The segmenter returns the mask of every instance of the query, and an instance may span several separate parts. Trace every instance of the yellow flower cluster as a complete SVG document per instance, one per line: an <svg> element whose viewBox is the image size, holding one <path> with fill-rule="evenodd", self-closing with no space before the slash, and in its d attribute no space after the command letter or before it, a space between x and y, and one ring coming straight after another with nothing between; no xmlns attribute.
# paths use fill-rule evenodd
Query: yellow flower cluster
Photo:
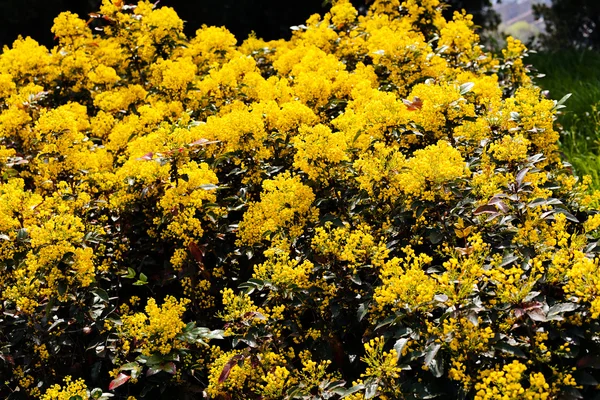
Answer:
<svg viewBox="0 0 600 400"><path fill-rule="evenodd" d="M64 377L64 386L56 384L47 389L43 395L40 396L41 400L70 400L75 397L79 396L81 399L86 400L90 398L86 385L83 379L72 380L71 376Z"/></svg>
<svg viewBox="0 0 600 400"><path fill-rule="evenodd" d="M432 301L435 295L439 290L436 280L429 276L424 271L424 266L428 264L432 261L431 257L425 254L416 254L412 248L408 247L404 249L406 254L404 258L399 258L395 257L386 262L380 269L380 277L382 284L375 289L373 296L379 310L396 311L403 308L410 312L414 312L422 310L426 310L432 307Z"/></svg>
<svg viewBox="0 0 600 400"><path fill-rule="evenodd" d="M313 249L321 255L333 257L340 261L348 263L349 272L354 273L361 267L381 267L388 256L388 250L383 242L378 243L371 233L371 228L366 225L360 225L355 230L345 226L333 229L331 222L326 222L324 227L320 227L316 228L312 243Z"/></svg>
<svg viewBox="0 0 600 400"><path fill-rule="evenodd" d="M529 377L529 387L522 386L521 382L528 367L516 360L511 363L506 365L500 370L485 370L480 373L480 380L475 386L477 393L475 397L476 400L529 399L543 400L548 399L550 395L547 391L550 387L546 381L542 373L532 373Z"/></svg>
<svg viewBox="0 0 600 400"><path fill-rule="evenodd" d="M263 353L259 364L254 364L237 351L229 351L218 355L210 367L209 382L207 392L212 398L228 393L234 393L239 396L243 397L252 393L256 393L264 398L275 399L285 391L291 379L289 372L285 366L286 360L284 356L268 351ZM224 368L229 368L227 378L223 381L221 375Z"/></svg>
<svg viewBox="0 0 600 400"><path fill-rule="evenodd" d="M142 354L149 356L156 352L164 355L168 354L175 348L181 347L181 343L178 343L177 337L182 331L186 324L181 319L190 300L184 299L177 301L174 297L166 296L163 305L159 307L154 299L150 298L145 308L145 313L137 313L122 316L122 325L118 328L129 338L136 341Z"/></svg>
<svg viewBox="0 0 600 400"><path fill-rule="evenodd" d="M292 176L287 172L277 176L272 180L264 180L263 185L263 190L260 201L250 205L239 228L240 242L251 245L259 243L263 240L270 240L280 238L296 238L302 234L305 223L315 219L319 211L313 207L314 193L310 187L302 183L298 176Z"/></svg>
<svg viewBox="0 0 600 400"><path fill-rule="evenodd" d="M23 390L46 399L89 398L85 382L72 375L71 364L82 365L82 378L92 369L102 387L128 380L116 395L142 395L154 385L202 391L211 398L335 398L343 392L341 376L357 383L351 399L379 396L384 399L428 395L430 378L457 396L469 393L478 399L549 398L578 383L571 368L586 363L577 356L597 349L596 333L589 322L600 317L600 281L594 241L600 236L600 193L587 193L589 180L578 183L561 161L554 121L557 107L533 83L524 62L526 46L510 37L500 57L484 51L471 16L459 11L446 21L440 0L374 0L367 13L359 13L349 0L333 0L330 11L295 28L291 40L264 41L252 35L241 43L225 28L203 27L188 39L176 11L145 0L131 6L120 0L105 0L88 22L67 11L58 16L52 29L57 44L50 50L28 38L19 38L0 55L0 294L2 331L23 333L23 350L0 334L0 355L6 364L16 363L1 392ZM579 344L558 342L559 330L580 328ZM223 331L228 340L215 343ZM528 362L513 361L523 353Z"/></svg>
<svg viewBox="0 0 600 400"><path fill-rule="evenodd" d="M275 254L264 263L254 267L253 278L269 281L282 290L293 287L298 288L307 288L311 286L310 275L313 269L313 264L306 260L301 263L297 260L290 260L288 254L285 253L281 254Z"/></svg>

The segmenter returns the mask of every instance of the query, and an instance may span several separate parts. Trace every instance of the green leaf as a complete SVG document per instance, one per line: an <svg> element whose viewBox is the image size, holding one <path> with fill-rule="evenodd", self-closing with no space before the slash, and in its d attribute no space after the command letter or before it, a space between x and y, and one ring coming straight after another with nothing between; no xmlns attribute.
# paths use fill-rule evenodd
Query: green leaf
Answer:
<svg viewBox="0 0 600 400"><path fill-rule="evenodd" d="M432 244L437 244L441 242L443 240L444 236L442 232L438 229L432 229L428 235L428 238Z"/></svg>
<svg viewBox="0 0 600 400"><path fill-rule="evenodd" d="M377 330L385 326L391 325L395 322L396 318L395 316L391 316L385 319L376 326L375 330Z"/></svg>
<svg viewBox="0 0 600 400"><path fill-rule="evenodd" d="M569 312L574 311L580 307L577 304L569 302L567 303L562 303L556 304L549 309L547 315L547 320L563 320L562 314Z"/></svg>
<svg viewBox="0 0 600 400"><path fill-rule="evenodd" d="M202 184L204 185L200 185L199 188L205 190L215 190L219 188L217 185L211 184Z"/></svg>
<svg viewBox="0 0 600 400"><path fill-rule="evenodd" d="M557 102L555 104L553 108L554 111L565 107L564 104L572 95L572 93L569 93L564 96Z"/></svg>
<svg viewBox="0 0 600 400"><path fill-rule="evenodd" d="M100 288L98 288L93 291L93 294L102 300L102 301L107 302L109 301L109 297L107 292L104 290Z"/></svg>
<svg viewBox="0 0 600 400"><path fill-rule="evenodd" d="M92 399L99 399L103 394L102 390L99 388L95 388L91 390L90 395Z"/></svg>
<svg viewBox="0 0 600 400"><path fill-rule="evenodd" d="M410 338L401 338L397 340L393 347L397 354L399 360L400 356L401 357L403 349L410 340Z"/></svg>
<svg viewBox="0 0 600 400"><path fill-rule="evenodd" d="M431 343L425 350L425 354L424 365L430 368L433 361L441 347L441 343Z"/></svg>
<svg viewBox="0 0 600 400"><path fill-rule="evenodd" d="M366 399L370 399L375 397L376 396L379 385L379 384L378 380L369 380L364 384L365 388L365 392L364 397Z"/></svg>
<svg viewBox="0 0 600 400"><path fill-rule="evenodd" d="M471 82L467 82L459 86L459 89L460 95L463 95L471 91L475 84Z"/></svg>
<svg viewBox="0 0 600 400"><path fill-rule="evenodd" d="M513 346L503 342L499 342L494 345L494 348L503 352L519 358L527 358L525 353L519 348L515 346Z"/></svg>
<svg viewBox="0 0 600 400"><path fill-rule="evenodd" d="M326 214L320 219L320 223L321 225L325 225L325 223L330 222L333 226L342 228L345 226L343 222L340 218L335 216L331 214Z"/></svg>
<svg viewBox="0 0 600 400"><path fill-rule="evenodd" d="M353 386L349 388L336 388L331 391L336 394L337 394L342 398L346 397L362 390L366 388L363 384L359 384Z"/></svg>
<svg viewBox="0 0 600 400"><path fill-rule="evenodd" d="M514 255L514 254L511 253L509 254L504 255L503 259L500 265L498 266L501 268L513 263L519 259L519 257Z"/></svg>
<svg viewBox="0 0 600 400"><path fill-rule="evenodd" d="M119 369L121 371L131 371L135 369L139 369L141 366L136 362L131 362L121 366Z"/></svg>
<svg viewBox="0 0 600 400"><path fill-rule="evenodd" d="M436 355L432 360L429 366L430 370L434 376L434 377L439 378L443 376L444 372L444 367L442 354L443 353L438 351Z"/></svg>
<svg viewBox="0 0 600 400"><path fill-rule="evenodd" d="M576 371L573 376L575 379L578 385L591 386L597 386L599 383L593 376L588 373L584 371Z"/></svg>
<svg viewBox="0 0 600 400"><path fill-rule="evenodd" d="M66 293L67 289L67 285L66 282L62 281L60 281L57 286L57 290L59 295L62 296Z"/></svg>
<svg viewBox="0 0 600 400"><path fill-rule="evenodd" d="M168 374L175 375L176 371L176 367L174 363L172 362L170 362L163 365L161 365L161 370L168 373Z"/></svg>
<svg viewBox="0 0 600 400"><path fill-rule="evenodd" d="M128 268L128 273L126 275L122 275L123 278L131 279L135 278L136 274L135 270L133 268L129 267Z"/></svg>
<svg viewBox="0 0 600 400"><path fill-rule="evenodd" d="M357 311L358 321L362 321L367 314L369 309L369 303L361 303L359 306Z"/></svg>
<svg viewBox="0 0 600 400"><path fill-rule="evenodd" d="M562 213L567 219L568 220L577 223L581 222L574 216L569 212L567 210L560 208L554 208L555 212Z"/></svg>

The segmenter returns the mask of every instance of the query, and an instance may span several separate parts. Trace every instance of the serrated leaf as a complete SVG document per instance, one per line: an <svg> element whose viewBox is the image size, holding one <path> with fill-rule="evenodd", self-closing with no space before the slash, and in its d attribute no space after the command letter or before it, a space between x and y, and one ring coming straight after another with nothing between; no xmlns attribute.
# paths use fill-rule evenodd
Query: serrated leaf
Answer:
<svg viewBox="0 0 600 400"><path fill-rule="evenodd" d="M422 100L419 98L415 96L412 101L405 99L402 100L403 102L406 106L409 111L414 111L419 110L422 108L423 104Z"/></svg>
<svg viewBox="0 0 600 400"><path fill-rule="evenodd" d="M506 204L502 199L497 197L493 197L488 203L489 205L493 205L497 207L499 211L504 212L502 213L507 213L509 212L509 208Z"/></svg>
<svg viewBox="0 0 600 400"><path fill-rule="evenodd" d="M196 242L192 241L191 240L188 244L188 249L193 257L196 261L201 267L205 267L203 262L205 253L204 249L199 246Z"/></svg>
<svg viewBox="0 0 600 400"><path fill-rule="evenodd" d="M436 378L440 378L444 373L444 368L442 354L441 352L437 352L436 356L434 357L429 365L429 368L432 373Z"/></svg>
<svg viewBox="0 0 600 400"><path fill-rule="evenodd" d="M436 244L440 243L443 240L444 236L442 232L441 231L437 229L434 229L429 233L428 238L432 244Z"/></svg>
<svg viewBox="0 0 600 400"><path fill-rule="evenodd" d="M148 377L154 375L160 372L162 372L161 371L160 367L149 367L146 373L147 378Z"/></svg>
<svg viewBox="0 0 600 400"><path fill-rule="evenodd" d="M528 207L533 208L547 204L547 200L543 198L536 198L528 204Z"/></svg>
<svg viewBox="0 0 600 400"><path fill-rule="evenodd" d="M375 330L377 330L385 326L387 326L392 324L395 322L396 318L395 316L391 316L385 319L376 326Z"/></svg>
<svg viewBox="0 0 600 400"><path fill-rule="evenodd" d="M475 311L470 311L466 316L467 319L473 326L478 327L479 325L479 319Z"/></svg>
<svg viewBox="0 0 600 400"><path fill-rule="evenodd" d="M225 338L225 332L222 330L214 330L212 331L211 331L201 336L205 339L210 339L221 340Z"/></svg>
<svg viewBox="0 0 600 400"><path fill-rule="evenodd" d="M219 143L219 141L217 140L210 140L202 138L201 138L189 144L188 146L206 146L204 145Z"/></svg>

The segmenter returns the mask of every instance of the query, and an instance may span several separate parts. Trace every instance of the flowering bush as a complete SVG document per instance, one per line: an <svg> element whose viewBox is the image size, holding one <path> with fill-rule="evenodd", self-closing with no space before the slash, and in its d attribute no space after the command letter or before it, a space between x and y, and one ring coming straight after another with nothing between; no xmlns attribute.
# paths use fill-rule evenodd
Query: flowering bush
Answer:
<svg viewBox="0 0 600 400"><path fill-rule="evenodd" d="M56 18L53 30L58 44L50 51L29 38L19 39L0 56L0 297L0 369L2 398L83 399L114 398L317 399L420 399L431 398L518 399L589 398L598 386L600 287L597 252L600 235L600 194L588 191L589 179L577 180L559 154L553 122L561 103L544 98L523 62L527 49L514 39L497 58L480 47L470 16L459 13L446 22L439 0L375 0L366 16L360 16L347 0L335 0L330 12L297 27L291 40L266 42L251 36L239 46L226 28L202 27L192 39L182 35L183 20L169 7L156 8L147 0L130 7L119 0L106 0L88 23L67 11Z"/></svg>

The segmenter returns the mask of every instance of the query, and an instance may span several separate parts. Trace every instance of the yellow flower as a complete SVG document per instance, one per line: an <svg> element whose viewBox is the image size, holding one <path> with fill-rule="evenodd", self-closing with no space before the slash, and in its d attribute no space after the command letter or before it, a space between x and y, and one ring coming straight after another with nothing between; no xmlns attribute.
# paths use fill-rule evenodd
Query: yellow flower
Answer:
<svg viewBox="0 0 600 400"><path fill-rule="evenodd" d="M242 243L250 245L256 244L265 239L273 239L279 237L296 238L302 234L305 223L315 219L317 215L317 210L313 208L314 194L311 188L301 183L299 176L292 176L288 171L271 180L264 180L263 189L260 202L251 203L239 227L239 238Z"/></svg>

